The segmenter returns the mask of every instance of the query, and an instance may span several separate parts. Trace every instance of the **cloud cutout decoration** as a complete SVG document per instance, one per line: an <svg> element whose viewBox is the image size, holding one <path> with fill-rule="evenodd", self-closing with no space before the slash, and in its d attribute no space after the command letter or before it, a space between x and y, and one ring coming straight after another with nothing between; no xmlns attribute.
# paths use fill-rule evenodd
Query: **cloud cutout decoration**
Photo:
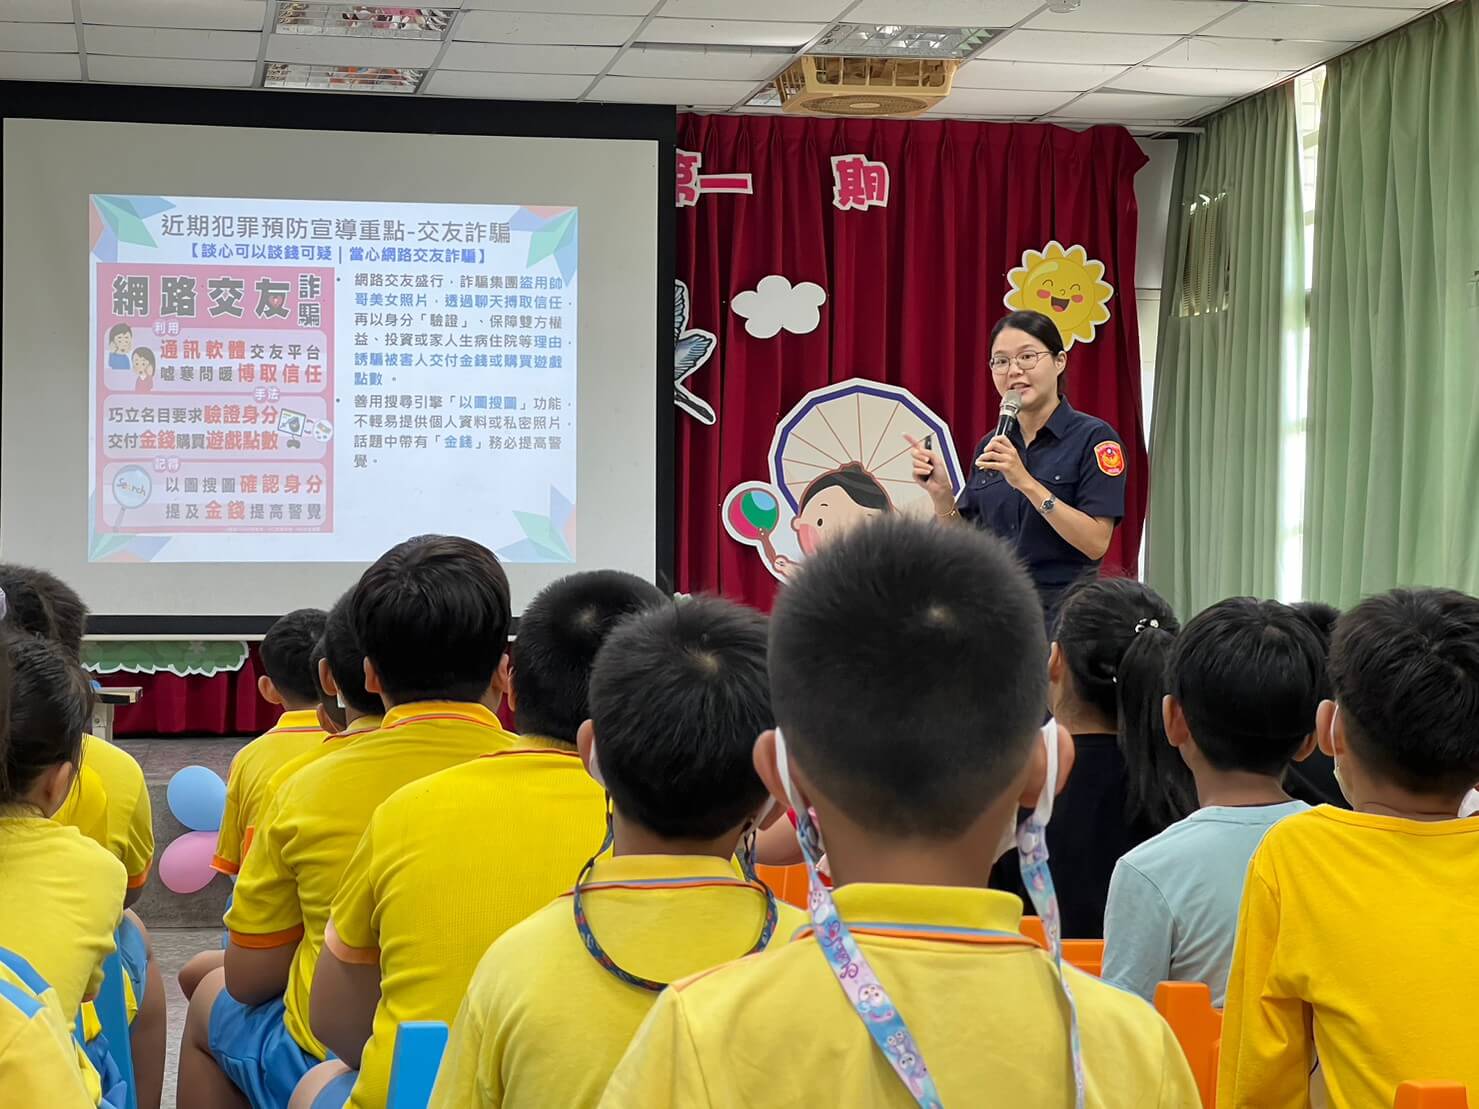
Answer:
<svg viewBox="0 0 1479 1109"><path fill-rule="evenodd" d="M802 282L793 286L785 276L773 274L761 279L755 289L739 293L732 300L733 311L746 320L745 329L753 338L766 339L773 337L783 330L800 336L816 330L820 322L820 307L826 300L827 293L816 283Z"/></svg>

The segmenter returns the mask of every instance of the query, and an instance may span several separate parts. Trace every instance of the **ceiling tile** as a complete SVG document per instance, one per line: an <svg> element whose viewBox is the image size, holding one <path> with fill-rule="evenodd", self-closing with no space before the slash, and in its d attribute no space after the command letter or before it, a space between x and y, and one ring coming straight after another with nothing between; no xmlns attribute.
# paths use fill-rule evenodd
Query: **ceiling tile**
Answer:
<svg viewBox="0 0 1479 1109"><path fill-rule="evenodd" d="M659 0L462 0L461 7L468 10L482 10L506 12L525 12L534 9L550 14L623 15L646 16L657 4Z"/></svg>
<svg viewBox="0 0 1479 1109"><path fill-rule="evenodd" d="M1106 34L1082 32L1063 32L1023 29L1014 31L988 43L980 57L1000 60L1134 65L1174 44L1177 36L1166 35Z"/></svg>
<svg viewBox="0 0 1479 1109"><path fill-rule="evenodd" d="M1268 0L1268 2L1294 4L1315 4L1344 7L1371 7L1404 8L1412 10L1427 10L1442 6L1451 0Z"/></svg>
<svg viewBox="0 0 1479 1109"><path fill-rule="evenodd" d="M1291 39L1313 39L1330 41L1361 42L1381 34L1415 17L1413 10L1397 8L1346 7L1272 3L1249 0L1232 15L1217 24L1212 33L1220 37Z"/></svg>
<svg viewBox="0 0 1479 1109"><path fill-rule="evenodd" d="M1080 92L1094 88L1124 72L1126 67L1121 65L1084 65L999 61L984 58L967 62L957 71L954 80L956 88L982 88Z"/></svg>
<svg viewBox="0 0 1479 1109"><path fill-rule="evenodd" d="M86 45L89 55L106 54L159 58L214 60L250 60L255 62L261 39L260 33L233 31L204 31L102 26L91 26L85 30Z"/></svg>
<svg viewBox="0 0 1479 1109"><path fill-rule="evenodd" d="M1197 117L1215 109L1225 103L1225 98L1166 96L1152 94L1102 91L1089 93L1054 114L1061 118L1070 118L1123 121L1152 120L1185 120Z"/></svg>
<svg viewBox="0 0 1479 1109"><path fill-rule="evenodd" d="M743 0L743 4L730 0L666 0L660 10L661 17L731 20L741 16L748 20L807 21L830 22L838 18L849 7L848 0Z"/></svg>
<svg viewBox="0 0 1479 1109"><path fill-rule="evenodd" d="M847 13L846 21L929 26L981 26L998 28L1013 26L1041 6L1039 0L863 0L860 4Z"/></svg>
<svg viewBox="0 0 1479 1109"><path fill-rule="evenodd" d="M765 51L648 48L633 46L622 53L611 71L615 75L639 77L667 77L757 82L772 77L785 67L791 55L783 52Z"/></svg>
<svg viewBox="0 0 1479 1109"><path fill-rule="evenodd" d="M168 60L114 56L97 56L88 59L89 79L102 82L153 85L217 86L246 87L253 83L256 63L241 61L210 61Z"/></svg>
<svg viewBox="0 0 1479 1109"><path fill-rule="evenodd" d="M81 79L81 69L79 56L75 54L49 53L32 53L0 51L0 79L32 81L76 81Z"/></svg>
<svg viewBox="0 0 1479 1109"><path fill-rule="evenodd" d="M0 22L0 42L6 51L23 52L35 52L78 53L77 35L74 26L70 24L10 23Z"/></svg>
<svg viewBox="0 0 1479 1109"><path fill-rule="evenodd" d="M577 75L464 72L439 69L428 78L427 91L436 95L519 100L572 100L580 96L590 84L590 77Z"/></svg>
<svg viewBox="0 0 1479 1109"><path fill-rule="evenodd" d="M765 22L734 20L708 20L655 18L642 31L639 41L693 44L796 47L807 43L822 31L827 24L812 22Z"/></svg>
<svg viewBox="0 0 1479 1109"><path fill-rule="evenodd" d="M472 11L465 13L457 28L456 36L459 41L561 45L623 45L642 22L641 17L508 12Z"/></svg>
<svg viewBox="0 0 1479 1109"><path fill-rule="evenodd" d="M1271 68L1290 70L1302 70L1343 52L1349 47L1344 43L1288 40L1226 38L1211 36L1196 36L1157 56L1153 63L1158 67L1220 68L1265 70Z"/></svg>
<svg viewBox="0 0 1479 1109"><path fill-rule="evenodd" d="M1125 75L1110 82L1108 87L1117 90L1189 95L1237 97L1253 93L1275 85L1293 75L1295 71L1188 68L1141 66L1128 71Z"/></svg>
<svg viewBox="0 0 1479 1109"><path fill-rule="evenodd" d="M74 19L71 0L0 0L0 22L47 22L72 23Z"/></svg>
<svg viewBox="0 0 1479 1109"><path fill-rule="evenodd" d="M927 114L948 116L959 115L1024 118L1037 116L1054 110L1066 104L1075 94L1071 91L1026 91L1015 89L998 90L982 89L958 89Z"/></svg>
<svg viewBox="0 0 1479 1109"><path fill-rule="evenodd" d="M602 79L590 93L589 99L610 101L684 105L730 105L747 98L753 90L755 83L750 81L717 81L609 76Z"/></svg>
<svg viewBox="0 0 1479 1109"><path fill-rule="evenodd" d="M453 42L448 45L439 68L455 70L471 70L531 74L575 74L594 75L601 72L618 52L614 47L504 45L495 43Z"/></svg>
<svg viewBox="0 0 1479 1109"><path fill-rule="evenodd" d="M296 34L275 34L269 37L266 59L276 62L293 62L377 67L424 68L435 62L442 45L439 41L423 41L378 37L323 36ZM91 36L89 32L88 45L91 50Z"/></svg>
<svg viewBox="0 0 1479 1109"><path fill-rule="evenodd" d="M237 30L261 30L266 14L266 0L79 0L83 22L127 26Z"/></svg>
<svg viewBox="0 0 1479 1109"><path fill-rule="evenodd" d="M1185 34L1194 32L1241 6L1232 0L1113 0L1112 3L1089 3L1070 13L1041 12L1027 22L1025 27L1044 30L1167 34Z"/></svg>

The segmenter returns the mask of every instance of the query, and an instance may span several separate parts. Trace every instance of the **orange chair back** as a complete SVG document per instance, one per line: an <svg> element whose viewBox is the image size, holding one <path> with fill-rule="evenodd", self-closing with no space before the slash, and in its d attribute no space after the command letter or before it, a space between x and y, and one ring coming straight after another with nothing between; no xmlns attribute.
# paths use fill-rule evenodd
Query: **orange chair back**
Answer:
<svg viewBox="0 0 1479 1109"><path fill-rule="evenodd" d="M1401 1084L1396 1093L1394 1109L1469 1109L1466 1088L1463 1084L1438 1081L1409 1081Z"/></svg>
<svg viewBox="0 0 1479 1109"><path fill-rule="evenodd" d="M805 864L798 864L790 866L781 867L757 865L756 869L757 875L772 891L778 899L803 909L807 907L809 896L809 887Z"/></svg>
<svg viewBox="0 0 1479 1109"><path fill-rule="evenodd" d="M1187 1059L1198 1087L1204 1109L1212 1109L1216 1099L1217 1074L1223 1014L1212 1006L1210 990L1205 983L1163 982L1157 988L1154 1005L1171 1027Z"/></svg>
<svg viewBox="0 0 1479 1109"><path fill-rule="evenodd" d="M1063 954L1064 960L1083 972L1098 977L1102 975L1104 952L1104 940L1063 940Z"/></svg>
<svg viewBox="0 0 1479 1109"><path fill-rule="evenodd" d="M1044 927L1041 918L1034 916L1023 916L1020 931L1039 945L1046 948L1048 943Z"/></svg>

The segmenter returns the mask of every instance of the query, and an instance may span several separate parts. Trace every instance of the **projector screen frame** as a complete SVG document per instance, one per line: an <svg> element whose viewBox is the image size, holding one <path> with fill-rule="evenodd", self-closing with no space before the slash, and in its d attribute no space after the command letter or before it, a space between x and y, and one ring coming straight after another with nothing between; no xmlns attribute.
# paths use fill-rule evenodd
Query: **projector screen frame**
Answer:
<svg viewBox="0 0 1479 1109"><path fill-rule="evenodd" d="M379 133L651 141L657 146L656 338L653 383L656 409L655 572L658 586L668 592L675 590L675 451L676 413L670 368L673 361L672 301L676 268L676 177L662 168L676 164L676 108L656 105L584 104L340 93L210 89L0 81L0 127L9 118ZM190 615L111 614L89 616L87 632L92 637L148 639L152 637L259 638L280 614ZM352 107L374 105L374 119L355 115ZM4 173L3 147L0 143L0 176ZM4 275L0 272L0 298L4 295ZM5 231L0 220L0 246Z"/></svg>

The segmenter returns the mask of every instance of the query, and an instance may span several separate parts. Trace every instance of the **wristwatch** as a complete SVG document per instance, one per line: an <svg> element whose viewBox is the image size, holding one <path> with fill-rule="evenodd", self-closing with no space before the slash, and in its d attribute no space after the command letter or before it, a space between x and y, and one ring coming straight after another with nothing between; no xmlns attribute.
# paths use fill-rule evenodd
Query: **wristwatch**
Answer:
<svg viewBox="0 0 1479 1109"><path fill-rule="evenodd" d="M1040 513L1045 516L1050 515L1056 507L1057 503L1055 496L1049 495L1044 500L1038 507Z"/></svg>

